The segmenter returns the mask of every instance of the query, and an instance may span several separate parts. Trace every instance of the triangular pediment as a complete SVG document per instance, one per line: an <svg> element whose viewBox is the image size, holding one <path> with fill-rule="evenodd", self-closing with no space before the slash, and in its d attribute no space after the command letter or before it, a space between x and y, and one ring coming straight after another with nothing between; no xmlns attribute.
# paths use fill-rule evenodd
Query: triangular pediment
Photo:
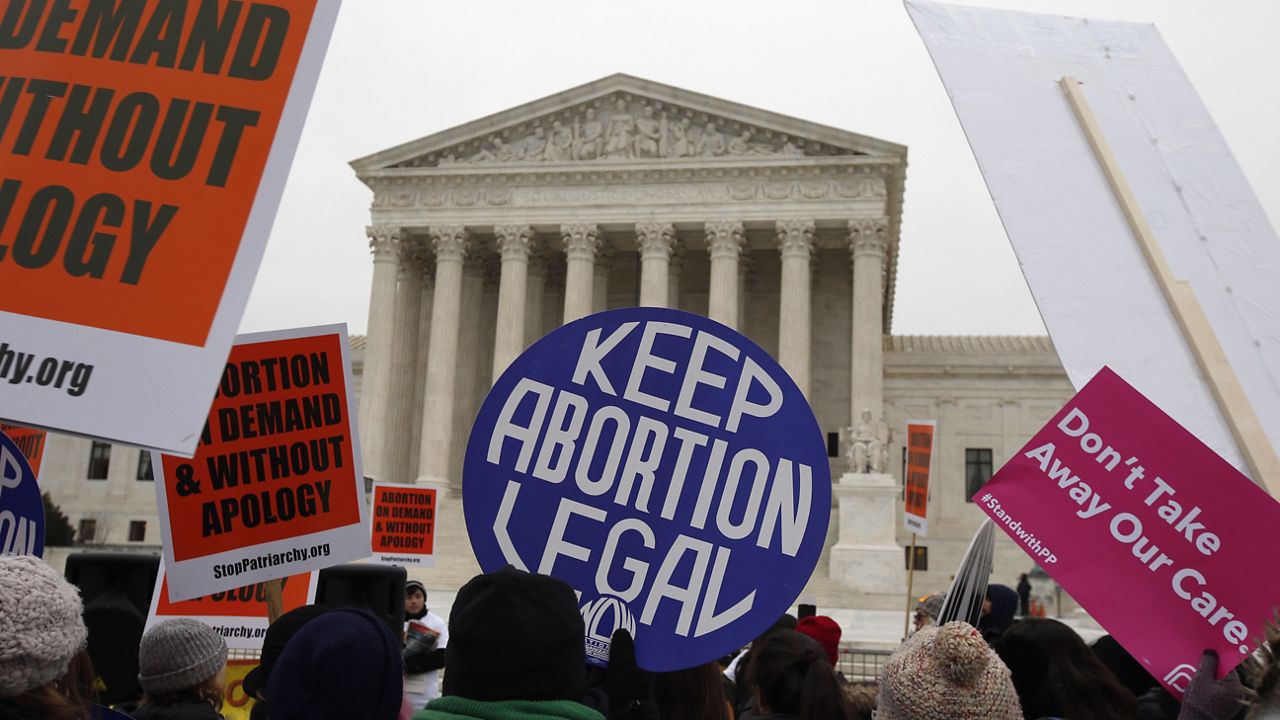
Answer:
<svg viewBox="0 0 1280 720"><path fill-rule="evenodd" d="M811 157L852 156L904 157L907 150L903 146L626 75L617 74L352 161L356 173L399 168L461 168L545 167L582 164L679 162L684 160L744 162Z"/></svg>

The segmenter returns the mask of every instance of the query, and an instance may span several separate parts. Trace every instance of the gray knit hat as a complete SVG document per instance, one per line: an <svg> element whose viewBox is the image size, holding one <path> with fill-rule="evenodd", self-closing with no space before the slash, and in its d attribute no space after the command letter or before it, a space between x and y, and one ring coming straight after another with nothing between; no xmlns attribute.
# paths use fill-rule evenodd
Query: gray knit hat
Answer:
<svg viewBox="0 0 1280 720"><path fill-rule="evenodd" d="M30 556L2 556L0 560L0 697L14 697L51 683L65 673L71 659L86 645L87 632L81 616L82 606L78 589L65 580L52 568L37 558Z"/></svg>
<svg viewBox="0 0 1280 720"><path fill-rule="evenodd" d="M210 627L196 620L183 618L165 621L155 626L143 636L139 648L139 683L148 695L156 696L194 687L216 675L226 663L228 651L224 639Z"/></svg>

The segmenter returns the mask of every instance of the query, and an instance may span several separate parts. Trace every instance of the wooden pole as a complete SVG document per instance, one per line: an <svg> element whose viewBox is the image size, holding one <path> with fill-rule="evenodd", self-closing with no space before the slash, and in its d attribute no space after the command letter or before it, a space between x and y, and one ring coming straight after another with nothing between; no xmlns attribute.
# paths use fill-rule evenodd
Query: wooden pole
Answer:
<svg viewBox="0 0 1280 720"><path fill-rule="evenodd" d="M916 533L912 533L911 542L908 560L908 590L907 597L906 616L904 622L904 639L910 635L910 626L913 608L914 608L913 581L916 550L916 541L917 537Z"/></svg>
<svg viewBox="0 0 1280 720"><path fill-rule="evenodd" d="M1101 167L1152 272L1192 351L1255 482L1269 491L1273 497L1280 497L1280 462L1246 394L1189 283L1174 277L1156 239L1117 162L1076 79L1064 76L1059 83Z"/></svg>
<svg viewBox="0 0 1280 720"><path fill-rule="evenodd" d="M282 579L274 579L263 582L265 598L267 609L268 623L272 624L283 614Z"/></svg>

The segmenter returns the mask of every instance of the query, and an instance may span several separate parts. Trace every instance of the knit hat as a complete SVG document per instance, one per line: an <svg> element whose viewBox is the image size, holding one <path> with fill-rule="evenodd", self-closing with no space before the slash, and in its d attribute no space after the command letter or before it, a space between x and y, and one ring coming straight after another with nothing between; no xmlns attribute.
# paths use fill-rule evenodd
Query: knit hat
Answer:
<svg viewBox="0 0 1280 720"><path fill-rule="evenodd" d="M799 620L796 627L797 631L810 637L819 643L825 652L828 660L834 666L838 664L838 650L842 631L838 624L831 618L827 616L809 616Z"/></svg>
<svg viewBox="0 0 1280 720"><path fill-rule="evenodd" d="M307 623L325 613L329 610L319 605L305 605L285 613L270 624L264 636L262 649L258 666L249 671L244 678L242 686L246 695L250 697L265 696L268 680L275 665L289 640Z"/></svg>
<svg viewBox="0 0 1280 720"><path fill-rule="evenodd" d="M529 573L507 566L496 572L476 576L459 590L451 611L442 693L482 701L511 700L581 700L586 686L585 628L572 587L560 579Z"/></svg>
<svg viewBox="0 0 1280 720"><path fill-rule="evenodd" d="M427 592L425 586L422 582L415 580L410 580L406 582L404 586L406 597L416 591L422 593L424 600L427 598Z"/></svg>
<svg viewBox="0 0 1280 720"><path fill-rule="evenodd" d="M945 595L941 593L934 593L919 599L916 607L916 611L926 615L936 621L941 613L942 607L945 600Z"/></svg>
<svg viewBox="0 0 1280 720"><path fill-rule="evenodd" d="M271 720L395 720L400 711L403 692L404 672L400 643L381 619L364 609L343 608L326 613L307 622L286 644L267 680L267 695Z"/></svg>
<svg viewBox="0 0 1280 720"><path fill-rule="evenodd" d="M1008 670L975 629L966 623L957 621L923 628L906 641L889 659L881 675L876 717L885 720L1021 720L1022 712Z"/></svg>
<svg viewBox="0 0 1280 720"><path fill-rule="evenodd" d="M164 621L154 626L142 637L138 652L139 664L139 681L144 692L152 696L162 695L195 687L215 676L226 664L228 651L225 641L220 634L204 623L186 618Z"/></svg>
<svg viewBox="0 0 1280 720"><path fill-rule="evenodd" d="M82 605L78 590L40 559L30 556L1 556L0 561L0 697L14 697L48 684L65 674L71 659L86 645L87 631L82 619Z"/></svg>

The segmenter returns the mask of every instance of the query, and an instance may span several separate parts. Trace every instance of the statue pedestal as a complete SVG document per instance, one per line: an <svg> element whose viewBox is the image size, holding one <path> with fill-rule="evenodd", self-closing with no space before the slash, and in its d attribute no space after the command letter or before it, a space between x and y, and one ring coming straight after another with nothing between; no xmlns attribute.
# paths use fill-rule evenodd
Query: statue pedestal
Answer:
<svg viewBox="0 0 1280 720"><path fill-rule="evenodd" d="M890 474L873 473L846 473L833 484L833 492L838 505L838 538L829 551L829 573L832 578L861 593L877 596L892 596L905 603L906 584L905 553L896 540L896 529L901 488Z"/></svg>

